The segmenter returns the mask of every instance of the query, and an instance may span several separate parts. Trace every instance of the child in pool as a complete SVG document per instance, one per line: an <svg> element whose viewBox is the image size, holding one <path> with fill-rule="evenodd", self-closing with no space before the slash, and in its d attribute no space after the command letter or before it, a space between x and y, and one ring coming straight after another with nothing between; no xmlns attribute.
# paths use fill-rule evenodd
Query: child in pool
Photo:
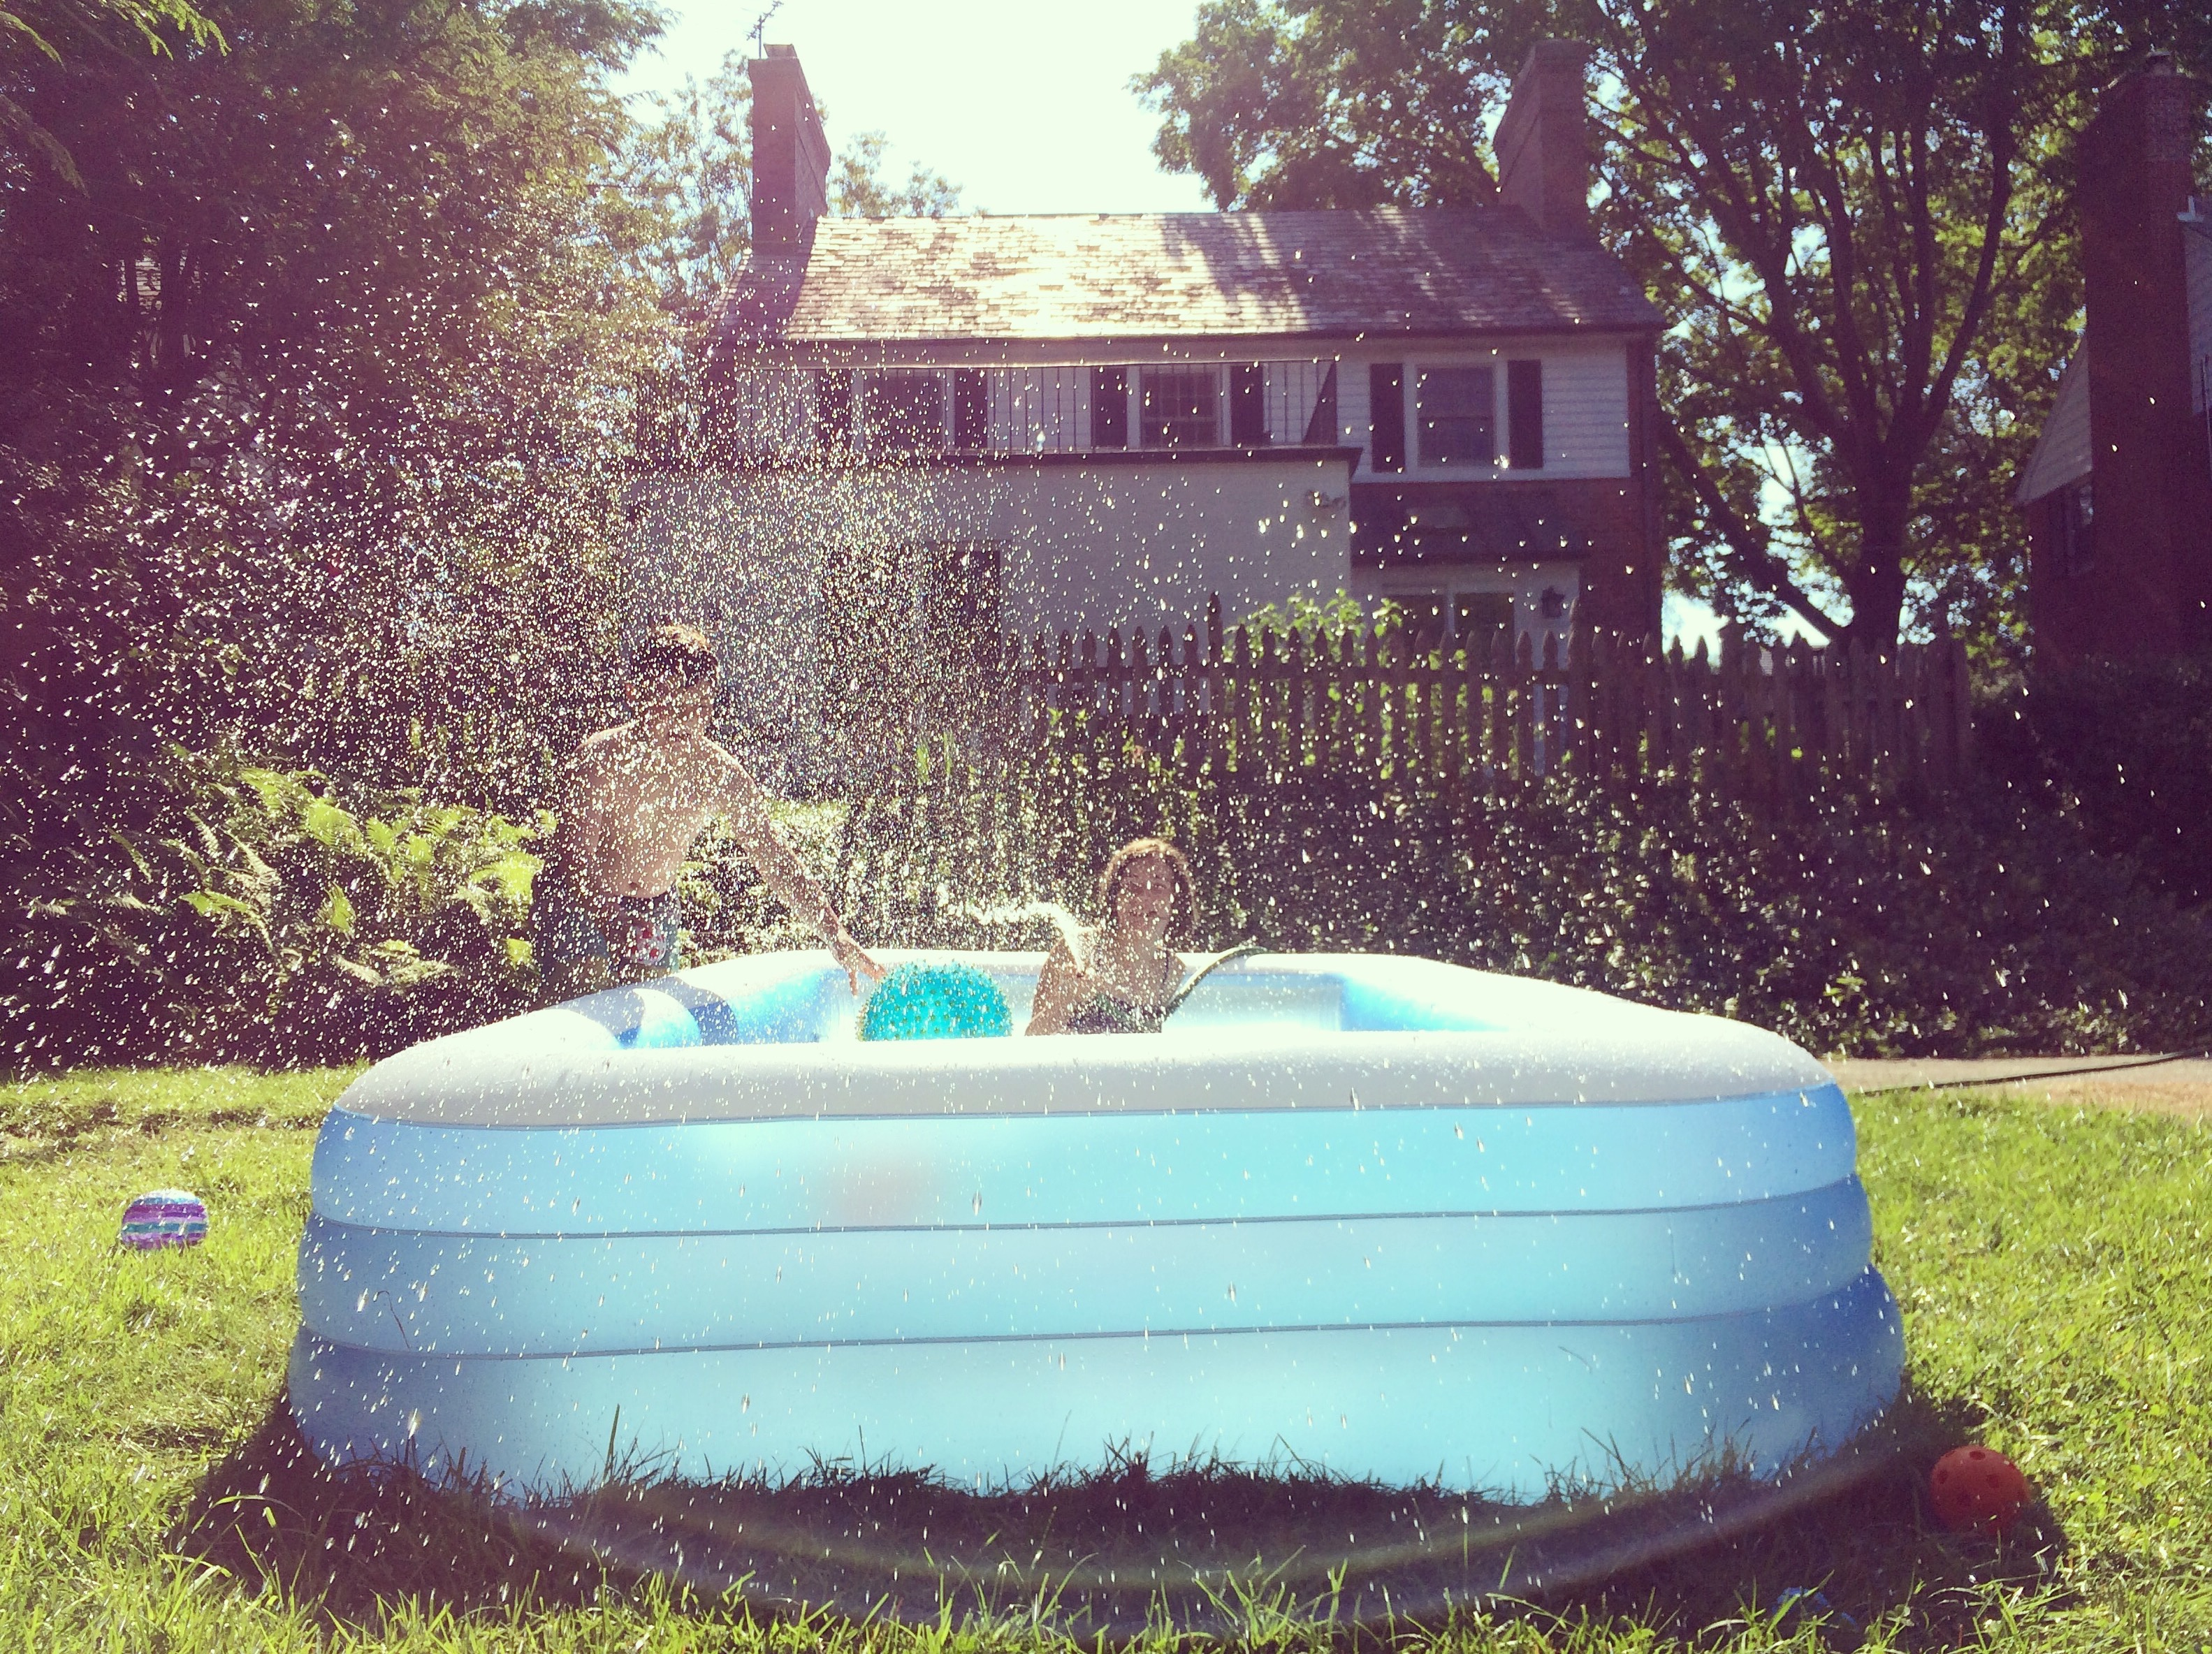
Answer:
<svg viewBox="0 0 2212 1654"><path fill-rule="evenodd" d="M1127 843L1110 858L1098 884L1098 906L1103 922L1096 930L1057 934L1041 972L1027 1034L1158 1032L1188 966L1174 946L1188 941L1194 908L1194 888L1188 862L1176 846L1155 837Z"/></svg>
<svg viewBox="0 0 2212 1654"><path fill-rule="evenodd" d="M730 816L738 840L780 901L817 930L856 991L860 973L880 979L884 970L856 943L825 892L775 832L758 785L738 761L706 736L720 669L711 643L696 628L672 624L657 627L637 652L627 692L637 716L585 737L569 761L556 828L533 901L534 949L545 989L557 999L678 969L677 875L696 834L719 813Z"/></svg>

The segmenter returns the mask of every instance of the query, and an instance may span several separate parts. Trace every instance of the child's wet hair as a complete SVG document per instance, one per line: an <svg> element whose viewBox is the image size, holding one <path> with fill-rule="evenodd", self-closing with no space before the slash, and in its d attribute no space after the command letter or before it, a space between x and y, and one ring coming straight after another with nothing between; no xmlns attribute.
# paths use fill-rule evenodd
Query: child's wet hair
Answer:
<svg viewBox="0 0 2212 1654"><path fill-rule="evenodd" d="M714 680L720 670L715 647L705 633L696 627L677 622L664 622L654 627L636 650L630 667L635 678L648 682L678 678L688 686Z"/></svg>
<svg viewBox="0 0 2212 1654"><path fill-rule="evenodd" d="M1141 861L1158 860L1166 866L1175 885L1176 897L1166 939L1172 945L1189 941L1195 919L1194 880L1187 857L1176 846L1162 838L1146 837L1130 841L1113 854L1101 875L1098 887L1099 918L1109 928L1114 924L1115 905L1120 884L1130 867Z"/></svg>

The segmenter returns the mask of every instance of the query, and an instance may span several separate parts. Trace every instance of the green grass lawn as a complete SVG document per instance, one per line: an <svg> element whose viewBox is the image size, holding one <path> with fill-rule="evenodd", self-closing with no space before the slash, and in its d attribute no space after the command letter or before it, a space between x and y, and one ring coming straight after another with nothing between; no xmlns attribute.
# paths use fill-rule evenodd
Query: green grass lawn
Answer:
<svg viewBox="0 0 2212 1654"><path fill-rule="evenodd" d="M302 1513L260 1498L208 1506L246 1477L277 1398L295 1319L291 1277L315 1125L347 1075L100 1074L0 1088L0 1646L182 1651L301 1647L633 1651L853 1642L884 1646L1039 1646L1044 1639L1012 1625L917 1630L763 1624L649 1584L583 1577L545 1548L511 1543L465 1505ZM1863 1628L1865 1648L2199 1650L2212 1646L2212 1130L2156 1117L2068 1111L1984 1094L1861 1098L1862 1166L1874 1200L1879 1262L1905 1306L1917 1415L2012 1452L2047 1495L2050 1516L2036 1537L2004 1547L1931 1532L1903 1472L1746 1541L1616 1581L1604 1592L1460 1621L1431 1639L1466 1650L1852 1647L1841 1626L1776 1627L1757 1609L1789 1585L1815 1585ZM114 1243L121 1208L133 1193L171 1184L195 1188L212 1209L210 1241L190 1254L125 1255ZM233 1511L270 1530L265 1554L329 1594L265 1586L244 1549L190 1539ZM1318 1629L1273 1625L1252 1640L1289 1645L1324 1639Z"/></svg>

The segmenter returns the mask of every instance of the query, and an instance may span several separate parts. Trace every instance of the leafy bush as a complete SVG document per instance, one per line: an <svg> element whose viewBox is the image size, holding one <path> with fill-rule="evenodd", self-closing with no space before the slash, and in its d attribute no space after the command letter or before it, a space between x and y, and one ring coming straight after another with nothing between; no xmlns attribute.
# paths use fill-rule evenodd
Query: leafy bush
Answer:
<svg viewBox="0 0 2212 1654"><path fill-rule="evenodd" d="M914 945L1042 945L1043 935L986 917L992 907L1046 898L1083 910L1105 857L1132 836L1163 833L1190 851L1200 880L1203 939L1217 946L1248 937L1273 948L1414 952L1766 1024L1819 1051L1868 1055L1964 1055L2171 1047L2212 1034L2212 919L2184 908L2126 856L2100 850L2082 810L2044 809L2000 779L1917 809L1868 794L1836 793L1779 821L1677 779L1610 786L1560 779L1493 797L1449 796L1341 768L1193 776L1133 744L1102 752L1061 751L1000 772L994 785L920 769L858 805L786 806L780 824L810 865L837 864L842 900L864 941ZM525 1008L536 989L525 936L536 845L550 828L395 793L348 802L313 772L284 772L173 751L149 781L137 821L78 825L63 846L9 869L0 922L0 1048L17 1067L157 1057L285 1063L363 1057ZM713 835L683 880L693 957L809 944L727 839Z"/></svg>
<svg viewBox="0 0 2212 1654"><path fill-rule="evenodd" d="M410 791L345 805L314 772L283 772L173 749L148 785L143 823L82 829L62 845L9 870L0 924L0 1051L16 1068L145 1058L317 1063L380 1054L416 1039L522 1009L536 988L525 937L536 842L550 823L517 824L472 809L431 805Z"/></svg>
<svg viewBox="0 0 2212 1654"><path fill-rule="evenodd" d="M2039 675L1990 700L1978 711L1978 736L1991 772L2046 805L2078 813L2087 840L2100 850L2130 853L2182 901L2194 906L2212 900L2212 656L2148 662L2097 662L2066 672Z"/></svg>
<svg viewBox="0 0 2212 1654"><path fill-rule="evenodd" d="M845 898L863 939L939 945L1018 945L1012 933L978 920L975 908L1042 897L1085 908L1091 882L1115 845L1140 833L1165 833L1194 857L1211 946L1249 937L1273 948L1417 953L1763 1023L1820 1051L1861 1055L1966 1055L2163 1048L2212 1033L2212 927L2143 880L2130 858L2096 851L2075 818L2033 807L1996 785L1917 811L1868 794L1833 794L1798 818L1775 821L1678 780L1610 787L1562 779L1494 797L1447 797L1341 771L1298 769L1263 776L1182 778L1158 759L1130 749L1099 755L1061 754L1018 773L1005 793L917 785L868 803L854 815L840 868Z"/></svg>
<svg viewBox="0 0 2212 1654"><path fill-rule="evenodd" d="M1294 631L1310 638L1317 632L1334 647L1347 633L1356 639L1371 633L1386 637L1403 627L1409 613L1402 603L1386 597L1367 601L1341 588L1331 597L1322 601L1303 589L1293 591L1285 600L1263 606L1235 622L1255 633L1265 627L1280 635Z"/></svg>

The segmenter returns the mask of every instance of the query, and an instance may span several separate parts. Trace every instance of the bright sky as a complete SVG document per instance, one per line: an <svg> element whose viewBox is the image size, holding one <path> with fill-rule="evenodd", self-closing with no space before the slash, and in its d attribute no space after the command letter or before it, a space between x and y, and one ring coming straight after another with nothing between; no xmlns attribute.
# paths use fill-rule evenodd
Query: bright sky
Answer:
<svg viewBox="0 0 2212 1654"><path fill-rule="evenodd" d="M766 27L766 40L795 46L837 148L858 132L880 129L890 141L888 171L895 181L919 161L960 186L963 208L1000 213L1207 210L1197 179L1160 173L1149 146L1158 122L1127 88L1129 80L1192 33L1193 0L1122 0L1101 7L1058 0L959 0L931 7L904 0L785 0ZM768 0L669 4L673 21L655 56L644 57L625 82L624 90L659 90L710 76L730 50L751 54L750 29Z"/></svg>

